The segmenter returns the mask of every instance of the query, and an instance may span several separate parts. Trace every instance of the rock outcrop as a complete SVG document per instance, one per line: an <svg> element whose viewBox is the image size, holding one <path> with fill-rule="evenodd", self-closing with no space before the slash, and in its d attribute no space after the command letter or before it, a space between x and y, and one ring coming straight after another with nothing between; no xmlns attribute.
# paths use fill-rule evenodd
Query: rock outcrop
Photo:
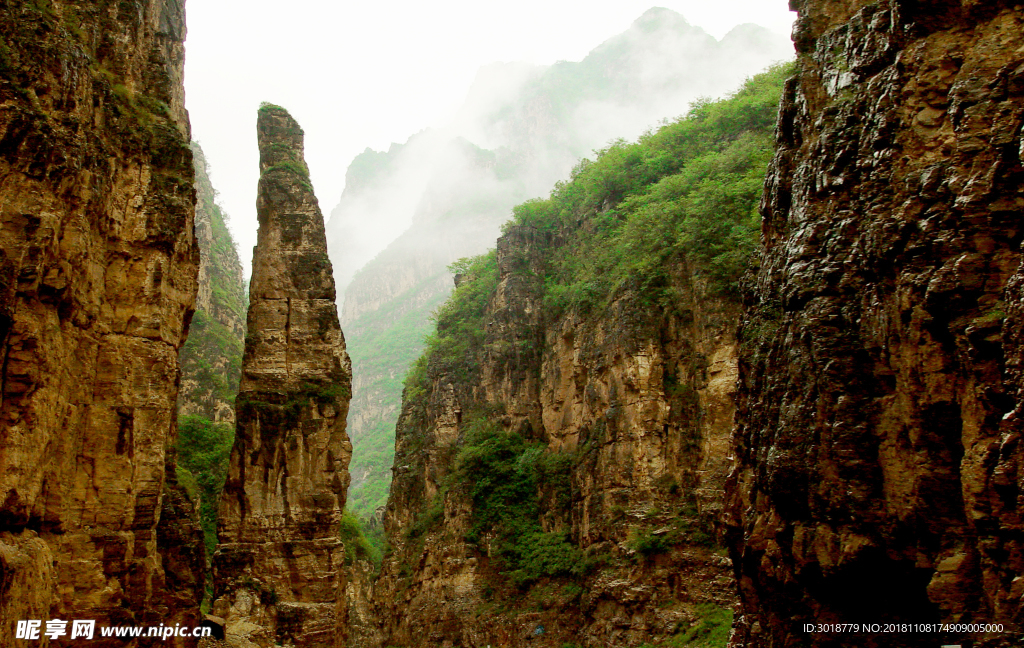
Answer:
<svg viewBox="0 0 1024 648"><path fill-rule="evenodd" d="M245 283L237 250L227 226L225 215L215 201L216 194L209 177L206 159L199 144L192 142L197 193L195 231L200 250L200 258L196 305L188 339L180 354L182 377L179 399L179 416L197 415L214 422L235 426L234 398L238 391L245 332L244 312L245 298Z"/></svg>
<svg viewBox="0 0 1024 648"><path fill-rule="evenodd" d="M735 471L729 485L732 554L743 604L733 644L752 648L792 646L1020 646L1024 607L1022 424L1022 243L1024 80L1024 16L1018 3L949 1L931 3L801 0L790 3L801 13L794 29L800 73L787 84L778 125L778 148L765 186L762 266L748 293L748 314L744 323ZM1002 624L949 634L916 628L885 632L803 632L804 624Z"/></svg>
<svg viewBox="0 0 1024 648"><path fill-rule="evenodd" d="M178 388L178 355L192 312L199 255L193 232L194 202L192 159L182 85L184 22L182 3L172 0L98 0L92 3L11 1L0 5L0 357L0 645L15 645L16 621L59 619L96 620L97 626L124 625L194 624L201 595L201 546L192 510L167 475L175 473L167 452L175 437L175 404ZM97 628L94 646L126 646L124 639L101 639ZM43 634L35 645L49 645Z"/></svg>
<svg viewBox="0 0 1024 648"><path fill-rule="evenodd" d="M243 637L262 646L289 642L297 646L333 646L337 629L336 601L343 594L342 565L345 549L339 538L339 524L349 481L347 467L352 451L345 429L352 375L335 304L335 288L326 248L323 220L304 163L302 130L284 109L266 103L260 110L257 124L261 171L257 208L260 226L254 256L240 392L236 401L236 436L222 498L218 526L219 546L213 562L217 601L213 612L228 619L228 640L245 645Z"/></svg>
<svg viewBox="0 0 1024 648"><path fill-rule="evenodd" d="M545 322L541 300L543 267L555 247L551 237L520 226L499 239L497 257L500 279L485 314L487 337L478 382L438 366L427 367L429 391L421 403L407 397L398 426L394 479L384 522L392 552L386 559L372 593L383 638L364 629L362 646L442 644L485 646L637 645L667 639L695 624L709 607L727 612L735 600L728 560L716 553L712 521L721 505L732 419L731 393L735 380L737 304L704 295L681 267L674 273L685 302L679 313L651 312L636 293L622 295L600 318L571 316ZM470 541L475 503L466 489L449 485L458 469L455 459L470 429L486 419L541 445L553 471L541 484L542 529L568 538L581 562L597 565L579 577L544 578L533 586L515 587L497 557L501 543L493 536ZM671 535L664 552L648 555L638 539ZM432 507L438 519L429 527Z"/></svg>

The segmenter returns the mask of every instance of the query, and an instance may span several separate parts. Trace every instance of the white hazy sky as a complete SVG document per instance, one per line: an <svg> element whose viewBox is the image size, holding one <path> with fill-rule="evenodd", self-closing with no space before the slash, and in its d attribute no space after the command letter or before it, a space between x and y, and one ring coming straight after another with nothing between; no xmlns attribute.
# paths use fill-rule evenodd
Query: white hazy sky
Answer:
<svg viewBox="0 0 1024 648"><path fill-rule="evenodd" d="M205 150L221 206L227 210L247 273L256 236L255 197L259 171L254 119L261 100L286 107L306 131L306 155L316 193L326 218L341 197L347 165L368 146L379 151L425 128L443 125L460 105L478 69L487 63L517 61L546 65L559 60L578 61L601 42L623 31L652 5L670 8L719 39L737 24L754 23L788 35L795 14L788 11L788 0L618 0L614 2L571 0L523 0L501 3L459 0L410 1L256 0L188 0L185 86L193 133Z"/></svg>

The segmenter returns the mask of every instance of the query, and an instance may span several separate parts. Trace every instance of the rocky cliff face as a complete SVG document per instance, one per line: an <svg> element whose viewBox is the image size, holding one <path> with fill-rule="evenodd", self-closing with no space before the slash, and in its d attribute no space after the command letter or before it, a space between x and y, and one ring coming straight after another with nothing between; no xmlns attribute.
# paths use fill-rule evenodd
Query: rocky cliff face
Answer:
<svg viewBox="0 0 1024 648"><path fill-rule="evenodd" d="M206 159L199 145L193 141L191 146L193 153L197 195L195 229L200 255L196 309L188 340L181 351L182 380L178 415L198 415L213 422L234 425L235 417L233 402L238 390L245 330L243 317L245 284L237 251L226 224L226 217L214 200L216 195L209 177Z"/></svg>
<svg viewBox="0 0 1024 648"><path fill-rule="evenodd" d="M362 626L362 645L420 645L447 641L454 645L635 645L672 636L695 622L707 608L730 608L733 598L727 560L717 553L709 522L720 502L732 416L730 395L736 374L735 304L705 298L681 267L675 276L686 297L686 316L647 310L635 293L623 294L601 318L570 316L545 322L541 300L543 265L555 246L551 237L521 226L499 239L497 263L500 279L487 307L485 352L476 381L434 362L426 370L428 389L419 402L408 390L399 425L394 480L384 523L394 552L386 560L372 592L383 637ZM514 586L498 557L500 542L493 534L473 538L474 500L470 490L453 482L461 446L485 420L536 443L546 477L540 481L540 536L557 544L542 551L570 553L578 563L561 574ZM666 540L666 552L651 552L640 540Z"/></svg>
<svg viewBox="0 0 1024 648"><path fill-rule="evenodd" d="M876 2L794 1L800 16L794 31L800 72L787 86L778 127L778 149L765 187L762 267L748 294L738 416L736 468L729 482L733 553L743 603L735 646L846 646L1018 645L1024 617L1021 508L1021 211L1024 206L1021 126L1024 115L1024 14L1013 2ZM969 633L803 633L803 623L887 623L1001 623L1005 631Z"/></svg>
<svg viewBox="0 0 1024 648"><path fill-rule="evenodd" d="M349 480L347 468L352 449L344 430L350 391L351 369L337 315L334 282L326 248L323 221L304 163L302 130L284 109L266 104L260 110L257 124L261 171L257 208L260 226L254 255L244 359L237 408L236 436L221 502L218 527L219 545L214 564L217 601L213 610L228 618L228 638L244 645L243 636L263 646L290 642L298 646L333 646L337 628L336 601L343 586L340 569L345 550L339 538L339 524Z"/></svg>
<svg viewBox="0 0 1024 648"><path fill-rule="evenodd" d="M5 2L0 10L0 385L0 645L13 645L17 619L95 619L98 625L193 623L202 587L193 570L201 565L201 551L191 513L169 475L167 449L174 439L178 370L177 352L185 336L195 294L198 251L193 233L194 199L192 161L182 87L184 20L181 2L166 0Z"/></svg>
<svg viewBox="0 0 1024 648"><path fill-rule="evenodd" d="M456 292L436 313L437 331L407 377L396 441L394 478L383 524L392 548L370 593L372 615L360 598L360 581L347 591L355 645L636 646L667 643L683 645L698 636L719 645L728 635L735 593L718 526L728 468L737 367L738 281L756 244L758 203L781 87L789 72L782 66L751 79L729 99L707 104L633 144L621 143L579 169L549 197L519 205L493 253L456 263Z"/></svg>

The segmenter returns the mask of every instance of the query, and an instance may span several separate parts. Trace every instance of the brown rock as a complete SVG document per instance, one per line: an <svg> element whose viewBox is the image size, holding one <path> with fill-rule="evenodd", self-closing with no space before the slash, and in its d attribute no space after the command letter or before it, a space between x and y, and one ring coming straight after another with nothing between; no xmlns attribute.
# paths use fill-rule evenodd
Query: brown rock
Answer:
<svg viewBox="0 0 1024 648"><path fill-rule="evenodd" d="M302 131L284 109L267 105L260 109L258 122L261 174L257 204L260 226L254 259L240 393L238 397L236 437L221 502L218 532L220 543L214 562L216 594L223 597L214 612L227 617L227 640L245 646L243 639L262 646L289 641L298 646L332 646L336 632L336 606L344 585L341 570L345 550L339 538L339 525L349 479L347 468L352 449L345 432L351 373L334 301L335 288L327 253L322 216L308 179L303 154Z"/></svg>
<svg viewBox="0 0 1024 648"><path fill-rule="evenodd" d="M738 463L729 482L732 552L743 603L734 646L1019 646L1024 610L1015 578L1023 572L1017 413L1020 407L1020 249L1024 178L1017 144L1024 112L1024 91L1016 81L1024 38L1024 13L1008 2L877 3L804 0L796 28L800 73L787 85L778 125L778 148L764 189L763 261L749 292L744 334L754 342L742 357L736 439ZM1002 623L1003 632L933 633L804 633L804 623Z"/></svg>
<svg viewBox="0 0 1024 648"><path fill-rule="evenodd" d="M193 519L169 515L173 487L166 484L166 451L175 438L178 355L192 313L198 256L193 230L194 203L192 161L182 85L184 18L181 3L161 0L79 3L54 0L45 3L9 2L0 7L0 390L0 582L0 645L14 645L15 619L95 619L98 625L191 622L198 613L199 590L177 567L191 561L186 540L176 558L164 553L166 537L191 538ZM124 645L124 641L96 640L94 646Z"/></svg>

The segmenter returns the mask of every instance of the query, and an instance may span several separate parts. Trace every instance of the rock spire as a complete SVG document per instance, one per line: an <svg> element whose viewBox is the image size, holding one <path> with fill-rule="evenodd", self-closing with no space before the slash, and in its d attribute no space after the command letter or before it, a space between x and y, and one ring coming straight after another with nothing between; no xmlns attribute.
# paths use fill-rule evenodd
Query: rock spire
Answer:
<svg viewBox="0 0 1024 648"><path fill-rule="evenodd" d="M236 402L236 437L220 507L219 547L214 566L218 601L214 611L228 618L228 635L248 633L259 644L291 642L298 646L327 646L333 643L335 613L344 548L337 534L349 480L348 465L352 449L345 430L352 372L335 306L335 286L326 247L323 218L311 186L303 153L303 131L285 109L264 103L257 120L261 172L257 202L259 229L254 255L240 393Z"/></svg>

